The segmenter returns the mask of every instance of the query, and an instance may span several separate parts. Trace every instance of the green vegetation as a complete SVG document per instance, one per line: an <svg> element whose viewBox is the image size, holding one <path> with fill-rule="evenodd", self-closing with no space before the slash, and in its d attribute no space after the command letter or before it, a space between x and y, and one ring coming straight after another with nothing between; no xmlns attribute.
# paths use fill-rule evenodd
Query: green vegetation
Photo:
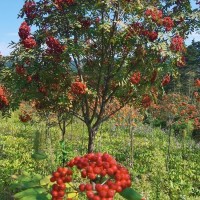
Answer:
<svg viewBox="0 0 200 200"><path fill-rule="evenodd" d="M161 199L166 200L170 199L177 200L181 199L196 200L200 197L200 167L199 163L200 157L200 152L199 145L189 138L184 139L175 137L173 131L171 133L162 131L158 128L153 128L149 125L144 125L140 124L136 127L132 129L132 134L130 134L130 127L126 126L115 126L115 121L109 121L101 127L95 143L95 150L98 152L107 152L114 156L120 162L130 169L132 177L132 188L139 192L148 199ZM20 192L20 190L10 186L16 181L17 176L27 172L31 174L34 173L42 175L43 178L48 175L62 163L61 157L60 130L56 127L50 128L50 142L45 136L45 123L23 123L18 120L17 112L9 119L1 119L0 130L1 128L0 141L0 147L1 151L0 162L0 200L11 200L16 192ZM65 139L67 148L65 153L68 160L78 155L84 155L87 151L87 131L83 124L79 121L73 120L73 123L68 126ZM37 150L43 155L47 155L46 159L33 159L32 156ZM131 144L131 135L133 140ZM132 155L134 159L132 163ZM120 200L120 197L115 198Z"/></svg>

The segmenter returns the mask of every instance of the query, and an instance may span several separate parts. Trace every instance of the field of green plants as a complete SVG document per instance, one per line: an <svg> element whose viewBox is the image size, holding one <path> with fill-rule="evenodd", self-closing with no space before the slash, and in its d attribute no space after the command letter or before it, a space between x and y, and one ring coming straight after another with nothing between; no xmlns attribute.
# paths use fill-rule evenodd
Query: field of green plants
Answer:
<svg viewBox="0 0 200 200"><path fill-rule="evenodd" d="M170 199L179 200L198 200L200 196L200 167L199 163L200 157L200 146L189 137L175 137L173 132L165 131L158 128L154 128L150 125L138 123L136 127L125 126L121 125L117 126L115 120L110 120L101 127L95 141L95 151L100 152L107 152L114 156L117 160L129 169L132 179L132 187L142 194L145 199L166 200ZM13 195L18 192L24 190L22 182L16 188L14 184L18 179L19 175L24 174L25 178L29 175L37 176L41 175L44 177L52 173L62 162L62 150L60 142L61 137L60 129L56 126L51 127L47 136L45 122L40 121L36 122L23 123L19 121L17 112L8 119L1 119L0 130L1 130L0 139L0 200L9 200L14 199ZM67 161L78 155L84 155L87 151L87 131L84 126L80 121L73 119L71 123L67 127L67 131L65 139L66 145L65 157ZM120 199L119 196L114 199Z"/></svg>
<svg viewBox="0 0 200 200"><path fill-rule="evenodd" d="M150 200L200 200L200 68L199 64L200 56L200 42L192 40L189 45L187 39L193 35L198 35L200 28L199 1L177 0L155 0L151 1L141 0L89 0L24 0L24 4L19 12L18 16L22 21L18 29L18 41L11 41L9 46L12 50L8 56L0 55L0 200Z"/></svg>

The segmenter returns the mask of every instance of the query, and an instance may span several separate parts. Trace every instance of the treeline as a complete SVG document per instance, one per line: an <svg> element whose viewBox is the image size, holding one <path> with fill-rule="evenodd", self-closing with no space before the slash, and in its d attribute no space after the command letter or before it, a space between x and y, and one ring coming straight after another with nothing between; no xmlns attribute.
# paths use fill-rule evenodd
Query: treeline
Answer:
<svg viewBox="0 0 200 200"><path fill-rule="evenodd" d="M180 73L178 76L178 77L172 79L171 83L167 86L166 91L169 92L177 92L192 98L194 94L194 92L200 92L200 88L195 87L195 80L199 79L200 77L200 41L196 42L193 40L191 45L188 46L186 50L185 57L185 66L179 67L179 71Z"/></svg>

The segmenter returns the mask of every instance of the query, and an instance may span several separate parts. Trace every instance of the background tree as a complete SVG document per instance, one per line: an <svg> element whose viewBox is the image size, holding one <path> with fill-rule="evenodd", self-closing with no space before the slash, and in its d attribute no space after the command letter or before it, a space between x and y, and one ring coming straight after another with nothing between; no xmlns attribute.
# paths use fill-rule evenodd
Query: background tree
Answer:
<svg viewBox="0 0 200 200"><path fill-rule="evenodd" d="M199 78L200 76L200 68L199 64L200 58L200 42L196 42L193 40L191 45L190 45L186 48L186 52L184 57L183 59L183 63L179 65L179 76L178 76L172 80L170 84L166 87L166 91L170 91L173 92L173 91L181 93L190 97L191 98L192 98L195 91L198 92L198 88L195 87L195 80Z"/></svg>
<svg viewBox="0 0 200 200"><path fill-rule="evenodd" d="M94 151L94 139L100 125L119 110L129 103L147 108L158 95L159 91L170 82L171 76L177 74L177 62L182 62L182 56L185 51L184 38L195 28L199 18L197 10L192 11L190 1L134 1L122 0L118 1L112 0L105 1L59 0L44 0L34 1L26 0L19 16L25 18L19 29L20 42L12 44L14 49L9 59L12 63L12 67L4 70L8 72L3 81L6 87L12 92L10 106L15 109L22 100L34 101L39 109L45 109L53 112L70 113L77 117L86 124L88 131L88 152ZM114 107L111 112L105 112L107 108L114 98L120 103ZM36 27L35 33L31 33L30 26Z"/></svg>

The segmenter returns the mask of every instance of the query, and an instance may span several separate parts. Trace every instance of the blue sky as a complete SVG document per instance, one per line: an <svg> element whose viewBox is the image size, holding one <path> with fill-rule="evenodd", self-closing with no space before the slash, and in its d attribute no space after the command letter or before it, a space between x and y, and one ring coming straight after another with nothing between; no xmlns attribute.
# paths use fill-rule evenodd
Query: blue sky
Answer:
<svg viewBox="0 0 200 200"><path fill-rule="evenodd" d="M0 7L0 51L5 57L5 55L9 55L10 50L11 51L8 47L9 43L12 41L13 41L17 42L19 39L18 34L18 30L20 25L23 21L23 19L17 19L18 14L24 3L24 0L1 0ZM196 41L200 41L200 34L194 33L186 40L186 44L190 44L193 38ZM193 4L194 6L195 4L195 0L192 0Z"/></svg>

